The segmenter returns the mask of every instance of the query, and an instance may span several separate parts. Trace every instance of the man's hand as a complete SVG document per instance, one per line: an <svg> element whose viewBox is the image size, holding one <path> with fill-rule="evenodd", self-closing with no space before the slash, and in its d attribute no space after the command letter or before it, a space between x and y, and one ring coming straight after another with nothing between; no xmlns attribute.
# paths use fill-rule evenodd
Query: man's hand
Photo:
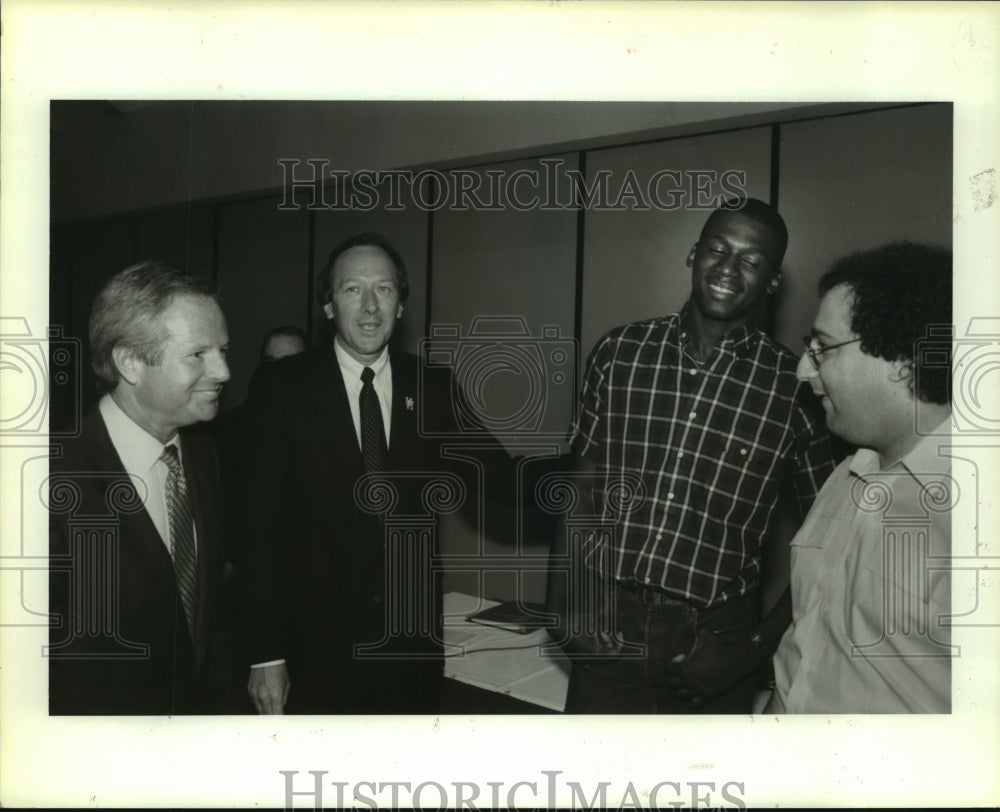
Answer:
<svg viewBox="0 0 1000 812"><path fill-rule="evenodd" d="M259 714L283 714L290 687L290 681L286 665L283 663L251 669L248 684L248 693L256 709Z"/></svg>
<svg viewBox="0 0 1000 812"><path fill-rule="evenodd" d="M761 665L761 658L756 646L748 637L729 643L723 641L710 630L702 628L698 633L694 647L689 654L674 656L668 669L667 685L679 697L688 700L692 706L697 707L725 693Z"/></svg>
<svg viewBox="0 0 1000 812"><path fill-rule="evenodd" d="M593 634L568 635L558 642L566 653L575 658L616 658L621 656L621 646L608 632L599 631Z"/></svg>
<svg viewBox="0 0 1000 812"><path fill-rule="evenodd" d="M560 623L557 627L549 629L549 633L553 640L562 648L565 653L574 658L602 658L607 659L621 657L621 634L617 634L618 640L609 632L601 628L604 624L598 623L598 630L591 633L578 632L574 634L569 627L582 628L582 624L578 621L570 624Z"/></svg>

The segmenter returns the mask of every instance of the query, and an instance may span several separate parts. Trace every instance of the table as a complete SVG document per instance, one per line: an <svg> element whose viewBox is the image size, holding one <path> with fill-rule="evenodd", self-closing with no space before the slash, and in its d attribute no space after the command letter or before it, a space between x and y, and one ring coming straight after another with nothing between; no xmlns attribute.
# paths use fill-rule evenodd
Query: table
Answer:
<svg viewBox="0 0 1000 812"><path fill-rule="evenodd" d="M547 656L544 648L554 645L545 629L522 634L469 622L464 617L500 602L455 592L444 594L446 658L444 672L446 678L478 690L468 691L451 691L454 702L465 709L471 707L480 712L509 713L536 712L540 709L563 712L571 665L567 659ZM770 690L761 690L756 695L751 713L761 714L770 696ZM492 700L480 690L499 696ZM500 697L508 697L526 705L511 701L503 701Z"/></svg>
<svg viewBox="0 0 1000 812"><path fill-rule="evenodd" d="M446 646L445 678L477 688L502 695L553 711L563 711L570 669L570 662L561 656L547 657L545 647L557 650L544 628L523 634L469 622L464 617L500 602L455 592L444 594L444 638ZM510 710L517 705L505 705Z"/></svg>

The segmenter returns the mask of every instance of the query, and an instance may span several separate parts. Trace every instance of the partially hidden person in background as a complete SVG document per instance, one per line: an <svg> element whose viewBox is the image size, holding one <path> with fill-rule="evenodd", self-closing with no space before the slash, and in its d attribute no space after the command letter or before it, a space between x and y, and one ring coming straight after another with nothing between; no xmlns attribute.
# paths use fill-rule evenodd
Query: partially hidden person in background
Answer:
<svg viewBox="0 0 1000 812"><path fill-rule="evenodd" d="M260 351L260 363L266 363L271 362L303 352L309 346L305 331L293 325L280 325L268 331L262 341Z"/></svg>

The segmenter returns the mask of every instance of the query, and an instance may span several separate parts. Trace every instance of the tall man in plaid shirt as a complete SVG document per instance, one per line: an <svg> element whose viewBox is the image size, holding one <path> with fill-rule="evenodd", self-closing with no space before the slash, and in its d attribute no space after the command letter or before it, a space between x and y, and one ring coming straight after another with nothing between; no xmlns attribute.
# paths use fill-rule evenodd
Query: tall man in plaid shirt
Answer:
<svg viewBox="0 0 1000 812"><path fill-rule="evenodd" d="M778 288L788 232L778 212L764 202L749 198L737 209L722 207L711 214L685 262L692 270L692 297L679 313L613 329L598 342L589 359L572 446L578 469L593 485L595 504L608 533L588 536L574 553L568 603L555 575L550 580L550 605L564 621L555 635L574 660L566 711L580 713L750 713L761 667L791 619L787 592L764 621L758 623L756 595L760 579L762 546L772 527L780 490L786 482L794 487L803 516L834 464L822 416L796 377L797 357L753 326L758 305ZM634 493L625 503L602 496L617 491Z"/></svg>

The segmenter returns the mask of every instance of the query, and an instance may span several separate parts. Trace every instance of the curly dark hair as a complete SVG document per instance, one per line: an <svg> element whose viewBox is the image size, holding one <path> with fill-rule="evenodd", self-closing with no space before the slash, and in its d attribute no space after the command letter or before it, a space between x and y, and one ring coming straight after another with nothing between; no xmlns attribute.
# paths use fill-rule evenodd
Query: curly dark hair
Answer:
<svg viewBox="0 0 1000 812"><path fill-rule="evenodd" d="M861 338L860 349L867 354L890 361L906 361L910 371L909 386L920 400L940 404L951 403L952 313L952 252L946 248L905 242L895 242L871 250L855 252L837 261L820 279L819 292L821 296L839 285L847 285L853 293L851 330Z"/></svg>

